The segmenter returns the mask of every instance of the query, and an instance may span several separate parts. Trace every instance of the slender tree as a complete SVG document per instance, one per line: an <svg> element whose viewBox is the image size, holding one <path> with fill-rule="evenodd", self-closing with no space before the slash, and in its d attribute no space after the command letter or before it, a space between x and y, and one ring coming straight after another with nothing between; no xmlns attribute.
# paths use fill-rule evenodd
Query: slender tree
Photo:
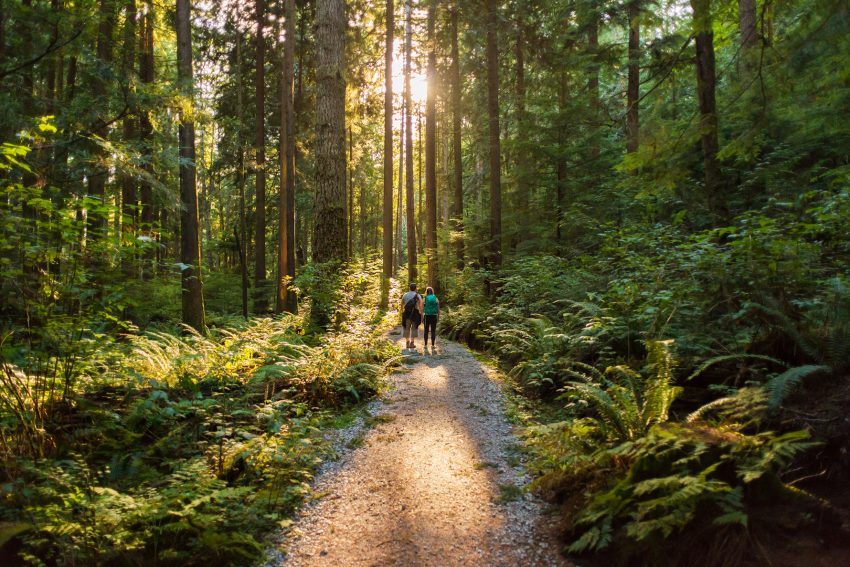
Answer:
<svg viewBox="0 0 850 567"><path fill-rule="evenodd" d="M393 114L392 64L394 25L394 0L386 0L385 67L384 104L383 175L383 277L388 280L392 276L393 270L393 144L392 120Z"/></svg>
<svg viewBox="0 0 850 567"><path fill-rule="evenodd" d="M315 216L313 250L315 261L346 260L346 245L347 225L346 210L345 109L345 59L344 44L346 19L343 0L316 0L316 160Z"/></svg>
<svg viewBox="0 0 850 567"><path fill-rule="evenodd" d="M180 209L181 242L180 249L182 277L182 321L203 335L206 331L202 285L198 206L195 166L195 136L193 119L190 111L180 113L179 131L180 183L181 204ZM181 94L189 101L193 101L193 84L190 0L176 0L177 68Z"/></svg>
<svg viewBox="0 0 850 567"><path fill-rule="evenodd" d="M455 236L455 262L458 269L463 269L464 263L463 188L462 153L461 126L462 119L461 98L461 87L459 65L458 32L458 6L451 8L450 17L451 49L451 59L450 72L452 87L452 132L454 193L453 198L453 212Z"/></svg>
<svg viewBox="0 0 850 567"><path fill-rule="evenodd" d="M587 27L587 48L590 59L588 83L588 90L589 94L591 115L593 119L592 129L590 141L590 157L594 162L600 155L600 150L598 130L598 126L600 110L599 89L599 63L598 59L599 43L599 24L600 18L598 13L595 8L591 6Z"/></svg>
<svg viewBox="0 0 850 567"><path fill-rule="evenodd" d="M501 212L501 159L499 113L499 70L498 47L498 26L499 18L497 0L487 0L487 37L486 42L488 97L488 122L490 197L490 248L488 260L488 265L495 270L501 266L501 247L502 241Z"/></svg>
<svg viewBox="0 0 850 567"><path fill-rule="evenodd" d="M128 83L133 71L136 47L136 7L135 0L127 0L125 7L124 30L124 44L122 48L121 74L124 81ZM121 210L123 239L127 244L131 242L136 226L136 186L134 176L126 172L121 175ZM126 143L130 143L136 138L136 108L123 119L123 137ZM134 263L130 257L124 257L123 262L124 272L128 275L132 275L134 268Z"/></svg>
<svg viewBox="0 0 850 567"><path fill-rule="evenodd" d="M415 215L413 154L411 73L412 59L412 0L408 0L405 6L406 21L405 30L405 36L404 101L405 125L405 151L407 158L405 165L406 182L405 187L406 210L408 279L411 283L417 279L417 269L416 226Z"/></svg>
<svg viewBox="0 0 850 567"><path fill-rule="evenodd" d="M717 216L724 216L725 201L721 193L721 181L717 153L719 148L718 135L718 121L715 96L716 82L711 6L711 0L690 0L693 11L693 24L696 41L696 67L697 93L700 119L699 123L703 158L705 189L710 210Z"/></svg>
<svg viewBox="0 0 850 567"><path fill-rule="evenodd" d="M428 17L427 21L428 33L427 77L425 142L426 180L426 254L428 275L428 282L435 290L439 291L437 244L436 230L437 224L437 192L436 159L436 75L435 0L431 0L428 7Z"/></svg>
<svg viewBox="0 0 850 567"><path fill-rule="evenodd" d="M639 147L639 100L640 78L640 9L639 0L631 0L627 6L627 13L629 30L628 37L628 74L627 97L626 126L627 148L628 153L636 152Z"/></svg>
<svg viewBox="0 0 850 567"><path fill-rule="evenodd" d="M265 42L264 34L265 16L265 0L256 0L255 5L256 30L255 79L255 150L256 154L255 173L256 189L255 193L254 236L254 300L253 307L255 313L265 313L268 309L266 273L266 223L265 208L266 204L265 177Z"/></svg>
<svg viewBox="0 0 850 567"><path fill-rule="evenodd" d="M147 90L153 83L155 78L154 73L154 9L152 0L145 0L145 14L140 18L139 47L139 72L142 89ZM153 176L153 152L152 143L153 127L150 110L143 107L139 109L139 138L142 155L142 168L148 177ZM156 217L152 187L148 179L143 178L140 183L139 188L140 211L139 212L140 226L144 235L150 239L154 237L154 222ZM143 279L148 279L153 272L152 267L156 252L154 246L148 245L143 255L144 259L141 273Z"/></svg>
<svg viewBox="0 0 850 567"><path fill-rule="evenodd" d="M405 106L403 102L401 105L401 114L399 142L398 190L397 188L396 214L396 226L395 245L396 249L395 260L395 270L400 269L403 259L404 253L402 243L403 211L404 195L404 168L405 158L410 158L406 154L404 147L405 139L404 135L405 131Z"/></svg>
<svg viewBox="0 0 850 567"><path fill-rule="evenodd" d="M298 309L296 297L290 286L291 279L295 277L295 157L294 146L295 142L293 89L294 80L295 26L295 0L285 0L284 13L284 38L281 80L281 122L280 145L281 179L282 188L280 192L279 211L279 255L276 312L294 312Z"/></svg>
<svg viewBox="0 0 850 567"><path fill-rule="evenodd" d="M348 194L348 238L348 249L347 254L349 258L353 258L354 254L354 172L353 143L353 133L352 126L348 125L348 162L347 166Z"/></svg>
<svg viewBox="0 0 850 567"><path fill-rule="evenodd" d="M99 19L96 46L97 64L103 68L111 64L113 57L113 30L115 25L114 6L112 0L100 0ZM92 145L91 150L92 165L88 175L88 194L102 205L106 204L106 183L109 171L105 164L107 154L103 146L95 141ZM107 99L108 95L107 91L106 72L101 68L94 75L92 87L94 96L97 100L96 107L100 109L108 108ZM106 228L106 218L98 206L94 210L88 211L88 226L87 239L92 240L103 234ZM109 129L108 118L104 112L99 111L92 126L92 133L100 139L107 139Z"/></svg>
<svg viewBox="0 0 850 567"><path fill-rule="evenodd" d="M236 132L237 154L237 180L239 195L239 224L236 236L239 257L241 277L241 289L242 311L243 317L247 320L249 311L248 299L249 281L247 259L247 239L246 194L245 155L242 132L244 117L242 39L242 35L238 27L240 20L239 4L238 1L235 5L236 13L235 21L236 31L236 60L237 106L236 110L237 118Z"/></svg>
<svg viewBox="0 0 850 567"><path fill-rule="evenodd" d="M515 171L518 212L522 214L528 210L529 196L529 187L527 171L529 159L526 150L529 135L528 128L528 118L526 110L525 56L525 14L522 6L518 6L516 17L516 34L515 49L516 77L515 88L517 132L517 147L514 153L515 159ZM527 231L528 223L520 222L517 238L519 242L526 240L528 236Z"/></svg>

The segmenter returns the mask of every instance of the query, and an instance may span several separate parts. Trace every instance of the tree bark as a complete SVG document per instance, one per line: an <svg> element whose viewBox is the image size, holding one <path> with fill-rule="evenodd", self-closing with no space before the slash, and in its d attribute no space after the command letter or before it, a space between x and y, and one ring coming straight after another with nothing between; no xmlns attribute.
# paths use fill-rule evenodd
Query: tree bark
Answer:
<svg viewBox="0 0 850 567"><path fill-rule="evenodd" d="M180 185L181 205L180 209L182 281L182 312L183 322L202 334L206 333L200 258L199 224L195 164L195 141L194 122L181 113L179 127ZM193 100L193 83L190 4L189 0L176 0L177 70L181 94L189 101Z"/></svg>
<svg viewBox="0 0 850 567"><path fill-rule="evenodd" d="M696 41L696 60L697 90L700 119L699 123L703 156L705 189L709 208L715 216L722 217L725 211L725 200L721 194L721 179L717 153L719 148L715 93L716 85L715 60L712 25L711 0L690 0L693 11L693 22Z"/></svg>
<svg viewBox="0 0 850 567"><path fill-rule="evenodd" d="M590 146L590 157L594 161L600 157L600 150L598 128L600 106L599 93L599 62L598 58L599 44L598 34L599 32L599 14L592 8L590 15L587 31L588 50L590 58L590 71L588 81L588 87L590 102L592 120Z"/></svg>
<svg viewBox="0 0 850 567"><path fill-rule="evenodd" d="M394 0L386 0L385 68L384 117L384 129L383 166L384 170L383 191L383 275L386 280L393 276L393 148L393 109L392 64L394 27Z"/></svg>
<svg viewBox="0 0 850 567"><path fill-rule="evenodd" d="M487 261L489 267L493 270L498 270L501 265L502 254L501 249L502 230L501 225L501 162L499 112L499 78L498 41L498 5L496 0L487 0L487 44L486 48L487 60L488 100L488 121L490 181L490 249Z"/></svg>
<svg viewBox="0 0 850 567"><path fill-rule="evenodd" d="M345 261L347 252L346 244L347 222L345 207L346 190L345 135L345 47L344 43L346 20L343 0L317 0L316 5L316 138L316 172L315 217L313 251L316 262Z"/></svg>
<svg viewBox="0 0 850 567"><path fill-rule="evenodd" d="M134 176L126 172L122 174L121 209L123 241L125 245L131 245L137 224L136 207L136 185ZM136 43L136 9L135 0L127 0L125 7L124 41L122 63L122 72L125 82L129 84L129 79L133 71ZM134 108L123 120L123 135L125 143L130 143L136 136L136 109ZM134 268L134 263L132 258L128 256L121 259L126 276L132 275Z"/></svg>
<svg viewBox="0 0 850 567"><path fill-rule="evenodd" d="M97 208L87 211L87 240L95 240L105 235L106 225L106 218L102 211L97 211L98 207L106 207L105 188L108 175L108 169L104 164L106 153L100 144L94 143L91 147L91 155L92 163L88 176L88 195L100 203ZM113 48L112 33L114 26L114 7L111 0L100 0L99 9L100 17L96 45L96 53L99 66L105 66L111 64L113 56ZM95 106L100 109L104 109L108 107L107 85L102 72L97 72L93 81L93 93L95 97ZM104 140L108 135L108 127L104 113L99 111L92 126L92 133Z"/></svg>
<svg viewBox="0 0 850 567"><path fill-rule="evenodd" d="M281 142L280 149L281 171L281 185L279 208L279 259L276 309L278 313L285 311L294 314L297 310L297 299L290 285L295 275L296 260L295 255L295 157L294 146L295 142L293 89L294 83L295 23L295 0L285 0L285 28L281 80Z"/></svg>
<svg viewBox="0 0 850 567"><path fill-rule="evenodd" d="M417 275L416 225L415 216L413 152L412 129L412 97L410 80L412 60L412 0L407 0L405 7L406 18L404 51L405 55L404 84L405 139L405 151L407 158L405 165L406 182L405 187L407 239L407 250L408 282L415 282Z"/></svg>
<svg viewBox="0 0 850 567"><path fill-rule="evenodd" d="M155 208L152 187L149 179L143 178L139 185L139 192L140 208L139 215L141 232L150 239L143 255L141 275L145 281L152 276L156 256L156 252L152 242L154 235ZM153 50L154 40L153 20L154 16L152 0L146 0L146 12L140 21L141 29L139 33L139 72L143 90L147 89L154 81L154 54ZM153 127L150 117L150 112L146 109L139 109L139 134L140 150L142 154L142 168L148 178L153 175L151 139L153 132Z"/></svg>
<svg viewBox="0 0 850 567"><path fill-rule="evenodd" d="M236 237L240 256L241 288L242 314L245 319L249 318L248 291L250 287L247 263L247 229L245 184L246 184L244 150L242 133L244 118L244 95L242 49L242 39L241 34L237 29L236 34L236 45L237 117L236 135L237 149L237 181L239 193L239 225ZM239 2L235 4L236 12L236 19L239 20Z"/></svg>
<svg viewBox="0 0 850 567"><path fill-rule="evenodd" d="M632 153L637 151L639 147L639 99L640 77L640 13L639 0L632 0L627 7L627 12L629 25L628 48L628 74L627 97L626 129L627 141L627 152Z"/></svg>
<svg viewBox="0 0 850 567"><path fill-rule="evenodd" d="M464 266L464 254L463 191L462 149L461 130L462 116L461 87L459 65L458 32L458 7L454 6L451 11L451 65L450 70L452 85L452 119L453 171L454 187L453 210L455 237L455 262L458 270L462 270Z"/></svg>
<svg viewBox="0 0 850 567"><path fill-rule="evenodd" d="M426 183L425 197L426 223L426 254L428 274L428 283L434 288L435 292L439 292L439 272L437 250L437 190L436 167L436 43L435 33L436 0L431 0L428 9L428 47L425 139Z"/></svg>
<svg viewBox="0 0 850 567"><path fill-rule="evenodd" d="M348 258L354 258L354 170L353 147L353 133L352 126L348 125L348 162L347 169L348 191L348 247L347 254Z"/></svg>
<svg viewBox="0 0 850 567"><path fill-rule="evenodd" d="M528 180L529 157L525 147L529 140L528 131L528 119L526 107L525 61L524 57L525 25L522 12L518 12L516 24L516 41L515 50L516 72L516 94L517 144L515 152L515 168L518 214L523 215L527 214L529 203L529 194L530 190ZM518 243L528 239L528 222L519 222L517 237Z"/></svg>
<svg viewBox="0 0 850 567"><path fill-rule="evenodd" d="M265 21L265 0L256 0L255 5L256 32L255 81L255 149L256 154L255 173L256 188L255 193L254 236L254 296L253 309L254 313L259 314L267 312L268 308L266 270L266 223L265 208L266 204L265 185L265 40L263 32Z"/></svg>
<svg viewBox="0 0 850 567"><path fill-rule="evenodd" d="M756 23L757 21L757 5L756 0L738 0L740 41L742 49L747 49L756 45L758 38Z"/></svg>
<svg viewBox="0 0 850 567"><path fill-rule="evenodd" d="M395 271L400 269L403 262L404 251L402 245L403 208L404 196L404 162L405 158L409 158L404 149L405 138L404 137L405 129L404 125L406 113L405 112L404 104L402 101L401 110L401 114L399 144L399 157L398 184L396 208L396 223L395 244L396 248L395 261Z"/></svg>

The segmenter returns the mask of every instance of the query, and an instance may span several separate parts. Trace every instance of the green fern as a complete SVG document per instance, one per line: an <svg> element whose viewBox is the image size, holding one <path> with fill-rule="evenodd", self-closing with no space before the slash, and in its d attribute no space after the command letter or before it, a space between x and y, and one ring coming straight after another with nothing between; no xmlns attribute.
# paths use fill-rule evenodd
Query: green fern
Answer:
<svg viewBox="0 0 850 567"><path fill-rule="evenodd" d="M768 393L768 407L772 410L778 409L784 400L797 385L806 377L813 374L823 372L829 372L831 367L823 365L804 365L791 368L769 380L765 387Z"/></svg>

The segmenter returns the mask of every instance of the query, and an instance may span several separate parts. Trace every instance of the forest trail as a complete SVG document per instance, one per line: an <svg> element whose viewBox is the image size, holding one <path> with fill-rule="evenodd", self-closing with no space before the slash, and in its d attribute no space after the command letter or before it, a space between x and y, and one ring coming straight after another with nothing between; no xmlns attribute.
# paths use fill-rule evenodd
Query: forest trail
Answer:
<svg viewBox="0 0 850 567"><path fill-rule="evenodd" d="M415 565L570 566L559 554L552 516L543 514L543 504L520 489L529 481L519 462L516 440L505 417L502 394L492 373L459 344L440 340L436 351L407 357L407 371L391 375L391 387L372 418L378 425L367 431L359 447L349 452L318 479L314 491L320 497L307 506L291 533L283 566ZM390 335L401 343L398 328Z"/></svg>

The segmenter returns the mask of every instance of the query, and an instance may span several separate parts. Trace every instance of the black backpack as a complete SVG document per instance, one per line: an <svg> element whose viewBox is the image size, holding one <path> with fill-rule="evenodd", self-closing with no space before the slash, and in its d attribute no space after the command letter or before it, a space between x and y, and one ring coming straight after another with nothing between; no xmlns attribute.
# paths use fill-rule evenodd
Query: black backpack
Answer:
<svg viewBox="0 0 850 567"><path fill-rule="evenodd" d="M416 307L419 299L418 293L416 296L412 298L405 304L403 314L403 321L411 318L415 325L418 325L419 312Z"/></svg>

